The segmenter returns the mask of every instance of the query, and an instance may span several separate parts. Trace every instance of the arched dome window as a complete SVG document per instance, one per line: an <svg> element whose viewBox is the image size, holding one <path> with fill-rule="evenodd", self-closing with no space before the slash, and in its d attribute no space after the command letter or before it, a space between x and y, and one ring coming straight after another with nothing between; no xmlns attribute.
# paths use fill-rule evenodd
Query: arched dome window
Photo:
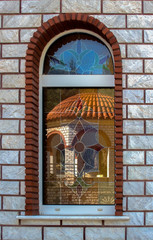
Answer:
<svg viewBox="0 0 153 240"><path fill-rule="evenodd" d="M67 13L55 17L42 24L33 35L28 46L26 58L26 119L25 140L26 147L25 157L26 176L25 178L26 190L25 214L28 215L99 215L122 215L123 185L122 116L122 68L121 55L119 45L113 33L99 20L85 14Z"/></svg>
<svg viewBox="0 0 153 240"><path fill-rule="evenodd" d="M43 123L42 137L43 141L42 151L43 155L42 163L43 173L43 186L42 213L52 212L58 214L79 214L84 209L90 214L114 214L115 210L115 195L114 152L114 62L108 43L103 39L89 31L86 32L78 29L73 32L68 32L51 42L46 49L42 62L40 93L42 92L40 99L43 99L43 118L39 121ZM57 205L60 210L56 213ZM102 210L98 212L99 207Z"/></svg>

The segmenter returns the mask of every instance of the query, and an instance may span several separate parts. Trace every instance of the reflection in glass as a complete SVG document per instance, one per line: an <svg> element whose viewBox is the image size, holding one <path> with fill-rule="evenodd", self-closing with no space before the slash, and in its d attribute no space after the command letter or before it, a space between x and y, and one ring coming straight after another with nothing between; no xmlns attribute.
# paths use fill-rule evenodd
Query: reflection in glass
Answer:
<svg viewBox="0 0 153 240"><path fill-rule="evenodd" d="M44 74L80 74L78 75L87 74L85 75L92 74L98 74L111 75L114 73L113 66L113 62L111 54L109 50L105 44L95 37L88 34L82 33L73 33L60 38L52 44L48 50L45 58L44 67Z"/></svg>
<svg viewBox="0 0 153 240"><path fill-rule="evenodd" d="M80 204L85 205L108 204L114 204L114 89L109 88L94 88L90 89L84 88L44 88L43 94L45 99L44 104L44 140L43 144L44 154L44 204L60 204L67 205ZM55 99L55 95L59 94Z"/></svg>

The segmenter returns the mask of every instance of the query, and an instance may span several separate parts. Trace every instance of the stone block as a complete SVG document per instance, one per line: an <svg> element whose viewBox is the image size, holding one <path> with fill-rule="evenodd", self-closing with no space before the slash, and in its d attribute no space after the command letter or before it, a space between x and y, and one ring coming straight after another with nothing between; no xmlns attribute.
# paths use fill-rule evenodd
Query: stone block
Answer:
<svg viewBox="0 0 153 240"><path fill-rule="evenodd" d="M153 206L153 197L128 197L128 210L131 211L136 211L134 210L139 211L152 210Z"/></svg>
<svg viewBox="0 0 153 240"><path fill-rule="evenodd" d="M128 144L129 149L152 149L153 147L153 136L129 136L128 141L129 139Z"/></svg>
<svg viewBox="0 0 153 240"><path fill-rule="evenodd" d="M126 118L126 105L123 105L122 112L123 110L123 118Z"/></svg>
<svg viewBox="0 0 153 240"><path fill-rule="evenodd" d="M2 54L3 57L11 58L14 57L25 57L27 48L27 44L5 44L7 45L3 45Z"/></svg>
<svg viewBox="0 0 153 240"><path fill-rule="evenodd" d="M25 90L21 90L21 100L20 98L21 103L25 103Z"/></svg>
<svg viewBox="0 0 153 240"><path fill-rule="evenodd" d="M21 122L20 129L21 133L25 133L25 120L21 120L20 124Z"/></svg>
<svg viewBox="0 0 153 240"><path fill-rule="evenodd" d="M128 28L153 28L153 15L128 15L127 18L127 24Z"/></svg>
<svg viewBox="0 0 153 240"><path fill-rule="evenodd" d="M19 121L17 120L0 120L0 132L3 133L18 133L19 131Z"/></svg>
<svg viewBox="0 0 153 240"><path fill-rule="evenodd" d="M58 14L47 14L43 15L43 22L46 22L50 19L56 16L58 16Z"/></svg>
<svg viewBox="0 0 153 240"><path fill-rule="evenodd" d="M153 235L153 228L142 227L138 227L134 228L130 227L127 230L127 240L135 240L133 239L137 240L136 239L142 240L146 239L144 240L151 240Z"/></svg>
<svg viewBox="0 0 153 240"><path fill-rule="evenodd" d="M126 48L124 44L120 44L119 47L120 45L121 56L122 58L126 58Z"/></svg>
<svg viewBox="0 0 153 240"><path fill-rule="evenodd" d="M33 36L34 32L36 32L37 29L22 29L20 33L21 38L21 42L30 42L30 38Z"/></svg>
<svg viewBox="0 0 153 240"><path fill-rule="evenodd" d="M5 197L4 195L3 200L3 209L6 210L24 210L25 208L25 197L21 197L17 196L18 197L11 196L7 196Z"/></svg>
<svg viewBox="0 0 153 240"><path fill-rule="evenodd" d="M153 103L153 90L146 90L146 103Z"/></svg>
<svg viewBox="0 0 153 240"><path fill-rule="evenodd" d="M59 227L55 227L49 228L50 227L45 227L44 230L44 240L52 240L50 239L59 240L83 240L83 228L63 227L65 228L60 227L59 229Z"/></svg>
<svg viewBox="0 0 153 240"><path fill-rule="evenodd" d="M6 88L24 88L25 86L25 76L24 74L20 74L16 75L14 74L11 74L7 75L3 75L2 84L3 87Z"/></svg>
<svg viewBox="0 0 153 240"><path fill-rule="evenodd" d="M21 225L46 225L44 226L49 225L60 225L60 221L56 220L46 220L42 219L44 220L21 220Z"/></svg>
<svg viewBox="0 0 153 240"><path fill-rule="evenodd" d="M128 75L128 87L131 88L153 88L153 75Z"/></svg>
<svg viewBox="0 0 153 240"><path fill-rule="evenodd" d="M25 151L20 151L20 164L25 164Z"/></svg>
<svg viewBox="0 0 153 240"><path fill-rule="evenodd" d="M143 64L142 60L123 60L123 72L126 73L142 73L143 71Z"/></svg>
<svg viewBox="0 0 153 240"><path fill-rule="evenodd" d="M23 136L17 135L19 136L13 135L3 135L2 138L2 148L5 149L24 149L25 147L25 137Z"/></svg>
<svg viewBox="0 0 153 240"><path fill-rule="evenodd" d="M144 121L140 120L124 120L123 123L123 133L126 134L135 134L140 133L140 134L144 133Z"/></svg>
<svg viewBox="0 0 153 240"><path fill-rule="evenodd" d="M145 73L153 73L153 60L145 60Z"/></svg>
<svg viewBox="0 0 153 240"><path fill-rule="evenodd" d="M0 13L4 14L5 13L19 13L19 1L15 0L17 1L11 1L13 0L9 1L2 0L1 2L0 0Z"/></svg>
<svg viewBox="0 0 153 240"><path fill-rule="evenodd" d="M128 169L128 179L131 180L153 180L153 167L149 166L129 166Z"/></svg>
<svg viewBox="0 0 153 240"><path fill-rule="evenodd" d="M3 225L18 225L18 219L17 221L16 217L18 214L18 212L4 211L0 211L0 224Z"/></svg>
<svg viewBox="0 0 153 240"><path fill-rule="evenodd" d="M126 140L126 136L123 136L123 149L126 149L126 145L127 141Z"/></svg>
<svg viewBox="0 0 153 240"><path fill-rule="evenodd" d="M109 28L125 28L126 24L125 23L125 15L94 15L94 17L98 19L102 22Z"/></svg>
<svg viewBox="0 0 153 240"><path fill-rule="evenodd" d="M23 181L24 182L20 182L20 187L21 195L25 195L25 182ZM33 224L35 224L34 222ZM33 221L33 220L32 219L32 221ZM43 224L42 223L42 225L43 225Z"/></svg>
<svg viewBox="0 0 153 240"><path fill-rule="evenodd" d="M25 178L25 168L22 166L2 166L2 179L21 179L21 180Z"/></svg>
<svg viewBox="0 0 153 240"><path fill-rule="evenodd" d="M141 2L139 1L112 1L104 0L103 3L103 13L141 13Z"/></svg>
<svg viewBox="0 0 153 240"><path fill-rule="evenodd" d="M65 13L69 12L92 13L100 13L101 11L101 1L99 0L93 0L95 1L90 0L86 1L87 0L72 0L74 1L68 0L63 0L62 5L62 12L66 12Z"/></svg>
<svg viewBox="0 0 153 240"><path fill-rule="evenodd" d="M147 43L153 43L153 30L144 30L144 42Z"/></svg>
<svg viewBox="0 0 153 240"><path fill-rule="evenodd" d="M42 238L41 227L4 227L3 230L3 239L5 240L9 240L7 239L12 240L42 240Z"/></svg>
<svg viewBox="0 0 153 240"><path fill-rule="evenodd" d="M127 178L127 167L125 165L123 168L123 180L126 180Z"/></svg>
<svg viewBox="0 0 153 240"><path fill-rule="evenodd" d="M146 154L146 164L150 164L153 165L153 151L147 151Z"/></svg>
<svg viewBox="0 0 153 240"><path fill-rule="evenodd" d="M117 227L119 228L114 227L114 228L109 227L105 228L106 227L100 228L96 227L98 228L87 227L86 230L86 239L89 240L101 240L105 239L114 240L124 240L125 238L125 230L126 229L122 228Z"/></svg>
<svg viewBox="0 0 153 240"><path fill-rule="evenodd" d="M141 43L142 41L142 30L112 30L112 31L117 39L119 43Z"/></svg>
<svg viewBox="0 0 153 240"><path fill-rule="evenodd" d="M144 91L142 90L123 90L123 102L126 103L144 103Z"/></svg>
<svg viewBox="0 0 153 240"><path fill-rule="evenodd" d="M4 73L8 72L6 73L11 72L9 73L17 72L19 71L18 64L18 60L13 59L7 60L9 59L1 59L0 62L0 73Z"/></svg>
<svg viewBox="0 0 153 240"><path fill-rule="evenodd" d="M142 151L123 151L123 162L124 164L128 164L133 165L131 164L135 165L139 165L144 164L144 152Z"/></svg>
<svg viewBox="0 0 153 240"><path fill-rule="evenodd" d="M0 150L0 164L18 164L18 162L19 152L17 151Z"/></svg>
<svg viewBox="0 0 153 240"><path fill-rule="evenodd" d="M146 182L146 195L153 195L153 182Z"/></svg>
<svg viewBox="0 0 153 240"><path fill-rule="evenodd" d="M25 71L25 60L22 59L20 63L20 70L23 74Z"/></svg>
<svg viewBox="0 0 153 240"><path fill-rule="evenodd" d="M153 120L146 120L146 133L149 134L153 134Z"/></svg>
<svg viewBox="0 0 153 240"><path fill-rule="evenodd" d="M60 11L60 0L39 0L39 2L37 1L25 1L23 0L22 3L21 12L24 13L51 13L49 12L55 13L59 13Z"/></svg>
<svg viewBox="0 0 153 240"><path fill-rule="evenodd" d="M41 15L5 15L3 19L3 27L6 28L28 28L30 27L35 28L40 26L41 24Z"/></svg>
<svg viewBox="0 0 153 240"><path fill-rule="evenodd" d="M3 103L18 103L19 101L19 91L17 90L0 90L0 102Z"/></svg>
<svg viewBox="0 0 153 240"><path fill-rule="evenodd" d="M102 224L101 220L63 220L62 223L64 225L102 225Z"/></svg>
<svg viewBox="0 0 153 240"><path fill-rule="evenodd" d="M153 225L153 212L146 212L146 225Z"/></svg>
<svg viewBox="0 0 153 240"><path fill-rule="evenodd" d="M122 76L122 87L125 88L126 88L126 75L124 73Z"/></svg>
<svg viewBox="0 0 153 240"><path fill-rule="evenodd" d="M15 181L1 181L0 186L0 194L5 195L15 195L19 194L19 182Z"/></svg>
<svg viewBox="0 0 153 240"><path fill-rule="evenodd" d="M144 6L144 13L153 13L153 2L151 1L145 1L143 2Z"/></svg>
<svg viewBox="0 0 153 240"><path fill-rule="evenodd" d="M131 58L153 58L153 50L152 45L142 45L144 44L140 45L139 44L135 45L131 44L132 45L128 45L127 49L128 53L128 57Z"/></svg>
<svg viewBox="0 0 153 240"><path fill-rule="evenodd" d="M126 211L126 207L127 205L126 201L126 197L123 197L123 211Z"/></svg>
<svg viewBox="0 0 153 240"><path fill-rule="evenodd" d="M123 185L123 195L144 195L144 182L133 182L129 181L131 182L124 182Z"/></svg>
<svg viewBox="0 0 153 240"><path fill-rule="evenodd" d="M129 105L128 108L128 118L153 118L153 106L151 105Z"/></svg>
<svg viewBox="0 0 153 240"><path fill-rule="evenodd" d="M128 226L132 225L136 226L140 226L144 224L144 213L140 212L126 212L128 213L123 213L123 216L128 216L130 219L127 221L110 221L112 220L105 221L105 225L109 226L108 225L114 226L118 225L119 226L123 225L124 226Z"/></svg>
<svg viewBox="0 0 153 240"><path fill-rule="evenodd" d="M19 42L19 35L18 30L0 30L0 43L4 43L15 42Z"/></svg>
<svg viewBox="0 0 153 240"><path fill-rule="evenodd" d="M25 116L25 106L23 105L3 105L2 108L2 114L3 118L24 118Z"/></svg>

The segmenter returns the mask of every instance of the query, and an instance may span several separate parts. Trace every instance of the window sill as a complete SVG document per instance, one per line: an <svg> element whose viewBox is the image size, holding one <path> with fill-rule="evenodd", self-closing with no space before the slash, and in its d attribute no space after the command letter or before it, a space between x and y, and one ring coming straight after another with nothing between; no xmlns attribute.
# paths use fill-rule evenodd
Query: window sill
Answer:
<svg viewBox="0 0 153 240"><path fill-rule="evenodd" d="M68 215L58 216L54 215L50 216L40 216L42 215L34 216L20 216L22 215L15 217L19 220L103 220L108 221L106 220L122 221L128 221L130 218L127 216L72 216Z"/></svg>

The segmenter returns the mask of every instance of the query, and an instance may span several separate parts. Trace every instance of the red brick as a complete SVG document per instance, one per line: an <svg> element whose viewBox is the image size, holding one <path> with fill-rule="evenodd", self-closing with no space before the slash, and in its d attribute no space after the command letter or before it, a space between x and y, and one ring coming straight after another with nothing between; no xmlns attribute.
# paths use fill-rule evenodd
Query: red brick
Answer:
<svg viewBox="0 0 153 240"><path fill-rule="evenodd" d="M26 198L30 198L37 199L39 198L39 194L38 193L34 194L36 193L27 193L25 194Z"/></svg>
<svg viewBox="0 0 153 240"><path fill-rule="evenodd" d="M117 181L116 184L117 188L118 186L122 187L123 185L123 181ZM123 168L123 164L121 164L122 166Z"/></svg>
<svg viewBox="0 0 153 240"><path fill-rule="evenodd" d="M118 203L115 208L117 209L115 210L120 210L121 212L122 208L122 204L119 205Z"/></svg>
<svg viewBox="0 0 153 240"><path fill-rule="evenodd" d="M26 204L38 204L39 202L39 200L37 199L26 199Z"/></svg>
<svg viewBox="0 0 153 240"><path fill-rule="evenodd" d="M115 199L115 203L118 204L122 204L123 200L121 199Z"/></svg>
<svg viewBox="0 0 153 240"><path fill-rule="evenodd" d="M119 163L123 162L123 158L121 157L116 157L115 159L116 163L121 162Z"/></svg>
<svg viewBox="0 0 153 240"><path fill-rule="evenodd" d="M122 216L123 215L123 211L122 210L120 211L116 210L115 215L118 216Z"/></svg>

